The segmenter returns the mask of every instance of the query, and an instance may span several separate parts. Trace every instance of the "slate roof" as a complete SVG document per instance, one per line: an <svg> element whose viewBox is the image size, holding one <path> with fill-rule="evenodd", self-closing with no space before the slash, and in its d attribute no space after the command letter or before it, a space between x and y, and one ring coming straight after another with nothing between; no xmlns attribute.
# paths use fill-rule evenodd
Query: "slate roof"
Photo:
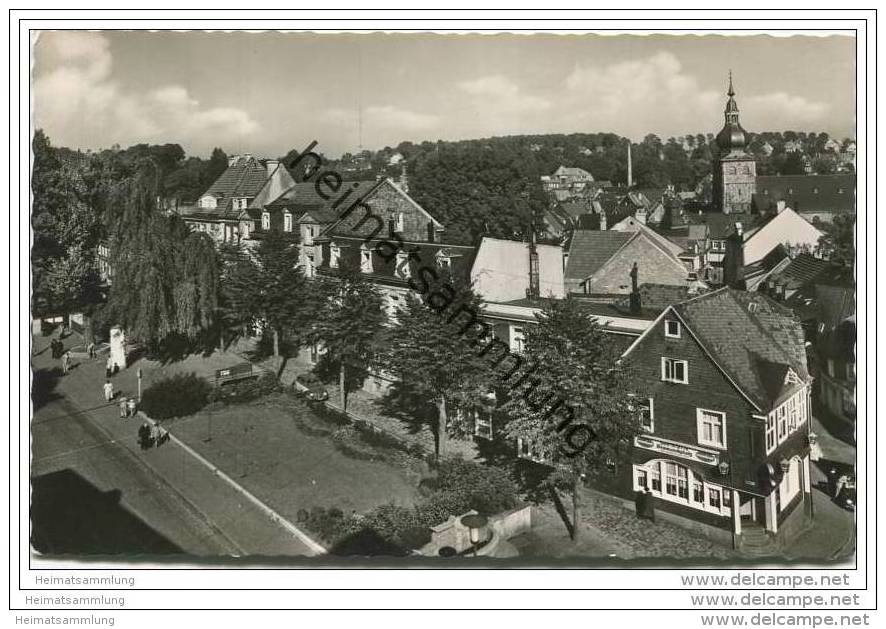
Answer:
<svg viewBox="0 0 886 629"><path fill-rule="evenodd" d="M715 361L749 399L763 411L768 411L775 402L783 383L770 382L789 367L803 380L808 380L803 329L789 309L778 304L764 295L724 288L676 305L675 310Z"/></svg>
<svg viewBox="0 0 886 629"><path fill-rule="evenodd" d="M599 269L620 249L632 238L636 235L636 232L602 231L588 230L575 230L572 237L565 275L567 279L583 281Z"/></svg>
<svg viewBox="0 0 886 629"><path fill-rule="evenodd" d="M831 266L829 262L813 256L807 253L800 253L780 272L776 275L789 287L798 287L806 285L814 280Z"/></svg>
<svg viewBox="0 0 886 629"><path fill-rule="evenodd" d="M232 206L232 199L240 197L253 198L259 193L268 178L267 169L253 156L239 158L223 172L202 196L211 195L217 199L217 207L213 212L223 218L237 219L241 210L234 210Z"/></svg>
<svg viewBox="0 0 886 629"><path fill-rule="evenodd" d="M352 203L361 197L366 195L379 185L381 181L362 181L344 183L338 194L329 194L330 199L325 199L317 193L314 182L305 182L297 183L292 186L276 199L267 205L268 208L285 208L299 210L305 210L330 212L337 217L337 212L331 207L344 193L346 189L353 189L353 191L339 207L342 211ZM357 188L352 188L354 182L358 184Z"/></svg>
<svg viewBox="0 0 886 629"><path fill-rule="evenodd" d="M670 306L687 300L695 296L689 292L691 287L652 283L643 283L638 286L638 291L640 294L641 307L659 313ZM626 309L630 307L630 295L627 295L617 303L618 306Z"/></svg>
<svg viewBox="0 0 886 629"><path fill-rule="evenodd" d="M851 174L825 175L757 176L756 181L756 192L753 196L753 204L757 211L770 211L776 207L778 201L783 200L789 208L801 213L806 212L828 211L839 213L855 213L856 176Z"/></svg>

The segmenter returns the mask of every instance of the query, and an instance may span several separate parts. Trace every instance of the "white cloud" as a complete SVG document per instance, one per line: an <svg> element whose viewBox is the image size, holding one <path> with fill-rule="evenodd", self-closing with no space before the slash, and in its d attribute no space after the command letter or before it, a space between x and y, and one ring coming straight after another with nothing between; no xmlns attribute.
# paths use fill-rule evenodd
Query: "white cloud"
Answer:
<svg viewBox="0 0 886 629"><path fill-rule="evenodd" d="M390 105L377 106L367 106L364 118L364 124L371 126L376 126L384 128L397 128L407 131L417 131L430 129L436 127L440 121L439 117L435 115L415 112Z"/></svg>
<svg viewBox="0 0 886 629"><path fill-rule="evenodd" d="M527 112L534 112L548 110L551 106L551 102L544 98L527 94L521 90L515 82L502 75L490 75L471 80L462 81L457 84L460 89L474 99L477 107L493 107L498 114L517 114Z"/></svg>
<svg viewBox="0 0 886 629"><path fill-rule="evenodd" d="M831 108L828 104L810 101L802 97L790 95L784 92L777 92L769 94L749 97L745 100L746 104L744 108L748 113L748 119L752 120L756 118L765 119L770 126L787 129L797 129L805 125L816 123L821 123Z"/></svg>
<svg viewBox="0 0 886 629"><path fill-rule="evenodd" d="M43 128L55 144L76 147L110 146L116 143L124 146L140 142L178 142L192 151L207 152L214 145L234 142L256 133L260 125L245 111L231 107L204 108L183 86L169 85L144 92L125 89L111 78L112 58L107 40L98 33L68 31L42 34L38 52L40 63L53 69L33 80L34 110L37 126Z"/></svg>
<svg viewBox="0 0 886 629"><path fill-rule="evenodd" d="M671 53L661 52L648 58L620 62L605 66L584 65L576 67L565 81L566 93L564 103L589 130L610 130L638 139L647 133L653 132L663 135L674 135L706 129L714 133L722 123L722 111L726 99L725 81L723 91L703 89L695 77L685 72L679 59ZM826 104L810 102L803 98L781 92L754 96L742 96L740 89L737 98L742 114L742 125L755 131L754 119L765 120L764 129L791 128L822 121L828 109Z"/></svg>

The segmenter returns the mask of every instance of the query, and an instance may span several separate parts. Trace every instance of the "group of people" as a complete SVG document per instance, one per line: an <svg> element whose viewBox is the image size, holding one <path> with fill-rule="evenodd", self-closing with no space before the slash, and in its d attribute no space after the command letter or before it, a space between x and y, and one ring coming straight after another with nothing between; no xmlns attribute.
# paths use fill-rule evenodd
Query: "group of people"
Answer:
<svg viewBox="0 0 886 629"><path fill-rule="evenodd" d="M169 434L167 430L158 424L146 421L139 427L138 434L138 443L143 451L152 447L159 447L169 440Z"/></svg>
<svg viewBox="0 0 886 629"><path fill-rule="evenodd" d="M136 415L136 400L133 396L127 399L124 395L121 399L119 403L120 417L125 419Z"/></svg>
<svg viewBox="0 0 886 629"><path fill-rule="evenodd" d="M142 450L161 446L170 439L169 431L158 424L144 421L138 430L138 443ZM70 351L66 350L60 337L52 339L50 346L53 359L60 359L63 373L67 374L71 367L71 358ZM111 381L111 376L119 372L119 367L109 355L106 364L106 379L103 385L103 394L106 402L113 402L117 394ZM135 397L129 397L121 396L119 403L120 418L124 419L135 417L137 413L137 401ZM95 343L91 342L86 345L87 354L91 360L96 357Z"/></svg>

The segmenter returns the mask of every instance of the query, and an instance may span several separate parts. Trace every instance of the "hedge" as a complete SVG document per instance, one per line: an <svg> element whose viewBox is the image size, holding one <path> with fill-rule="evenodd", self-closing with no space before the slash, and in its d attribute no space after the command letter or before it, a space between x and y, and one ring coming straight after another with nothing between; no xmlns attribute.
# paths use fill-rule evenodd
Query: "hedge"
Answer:
<svg viewBox="0 0 886 629"><path fill-rule="evenodd" d="M212 388L207 381L193 373L185 373L172 376L154 383L142 393L140 407L146 414L155 419L164 419L191 415L199 411L207 404Z"/></svg>

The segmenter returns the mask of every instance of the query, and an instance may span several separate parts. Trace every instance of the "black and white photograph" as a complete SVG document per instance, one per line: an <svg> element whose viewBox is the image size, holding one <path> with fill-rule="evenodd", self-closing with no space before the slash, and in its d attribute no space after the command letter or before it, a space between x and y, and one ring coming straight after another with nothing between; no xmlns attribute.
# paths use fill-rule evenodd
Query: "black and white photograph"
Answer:
<svg viewBox="0 0 886 629"><path fill-rule="evenodd" d="M48 31L33 35L32 300L31 547L39 555L302 557L426 560L504 560L511 568L548 562L697 561L725 564L851 560L856 546L856 196L855 41L851 36L357 33Z"/></svg>

